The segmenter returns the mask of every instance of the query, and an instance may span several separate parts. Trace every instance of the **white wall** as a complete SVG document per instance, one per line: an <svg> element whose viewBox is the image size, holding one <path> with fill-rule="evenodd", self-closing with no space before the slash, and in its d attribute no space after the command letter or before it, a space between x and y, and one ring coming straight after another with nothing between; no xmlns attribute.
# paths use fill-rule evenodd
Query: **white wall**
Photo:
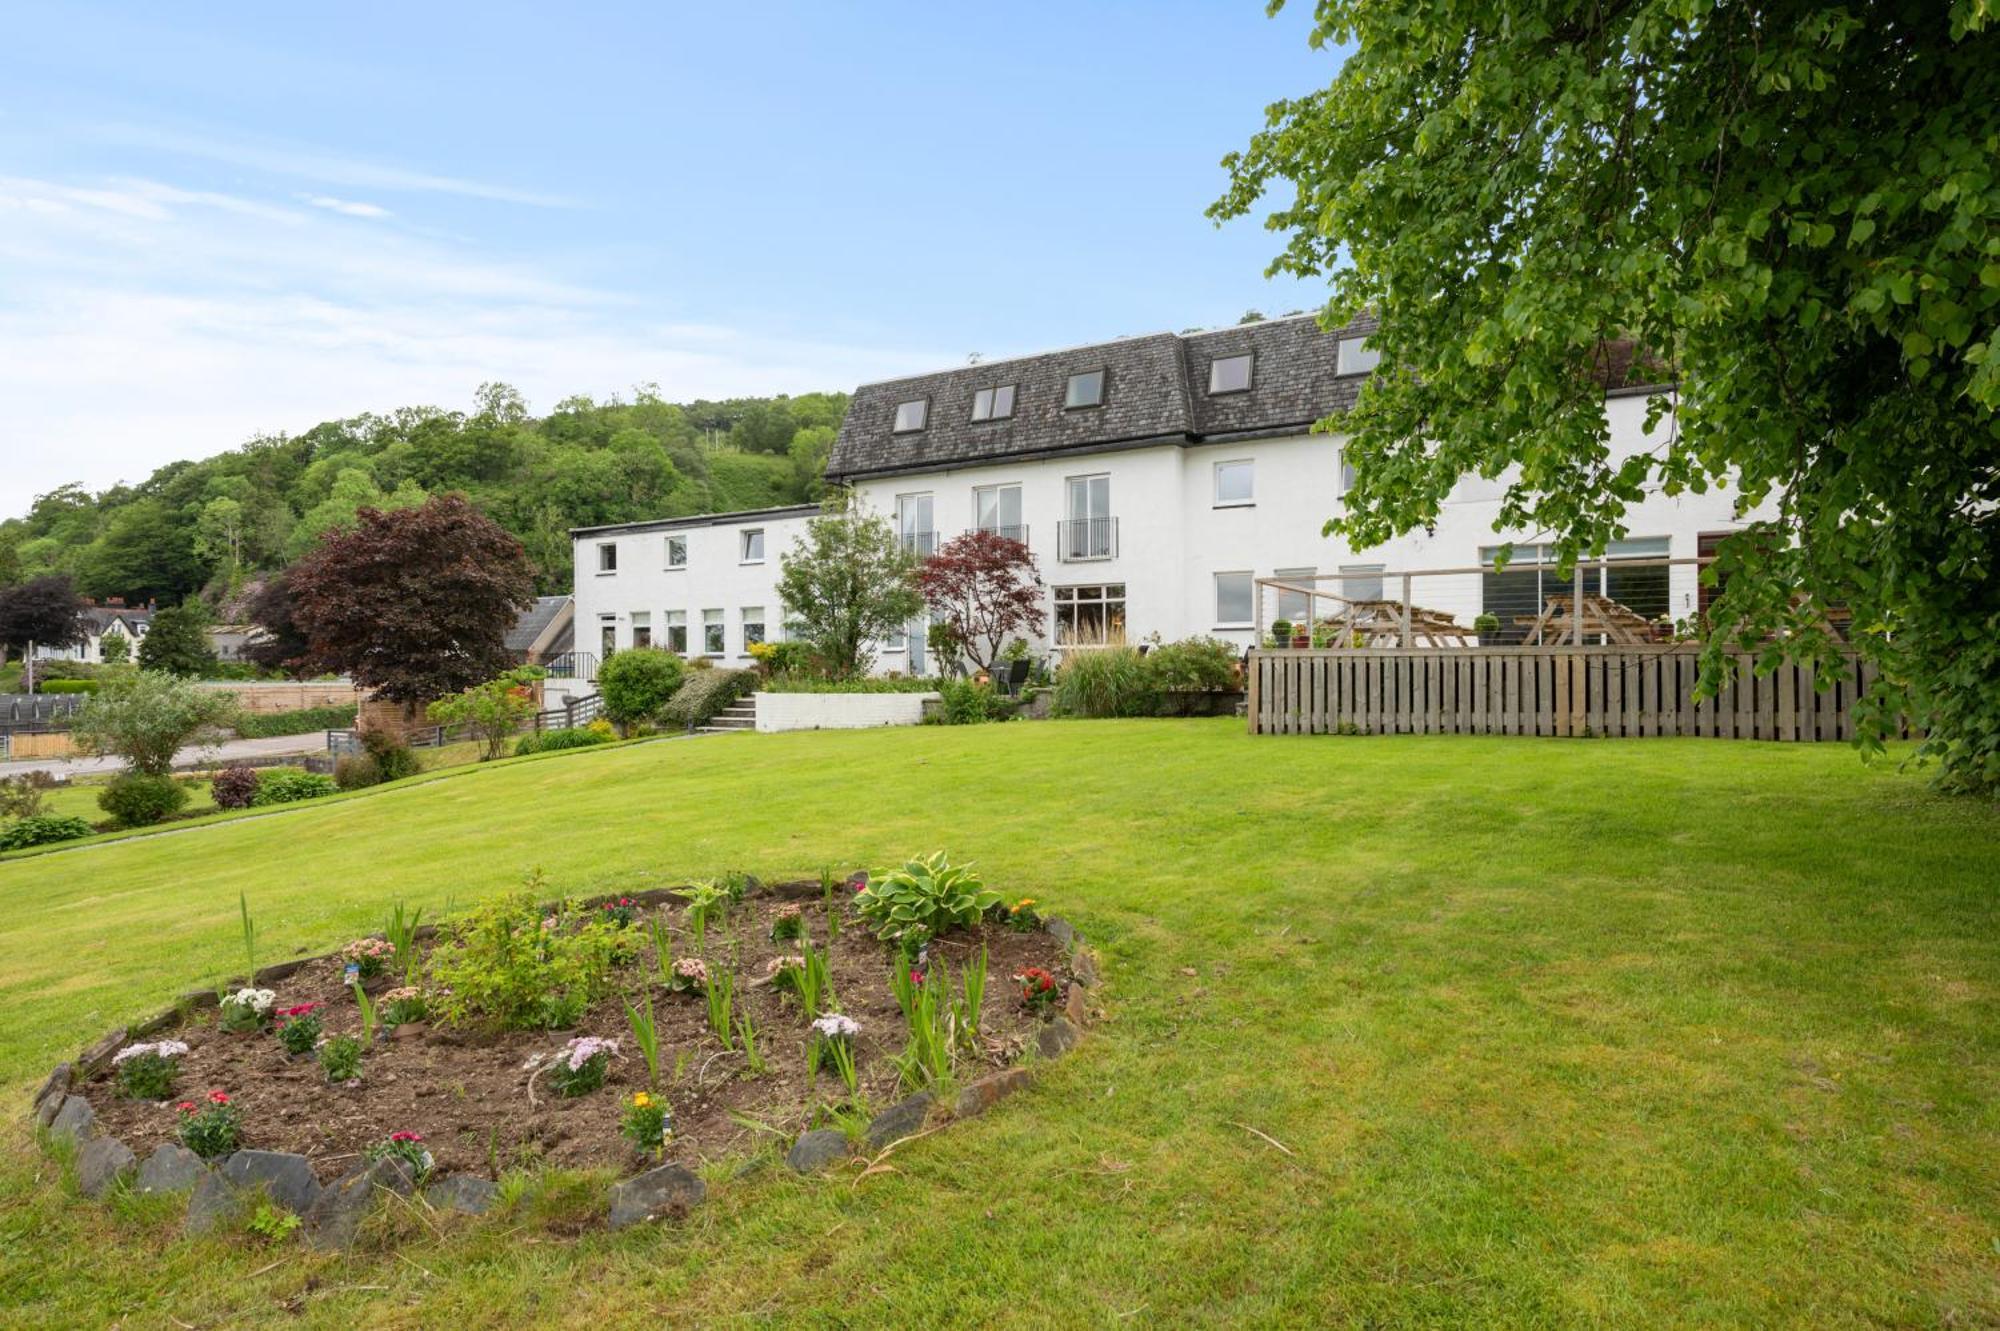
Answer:
<svg viewBox="0 0 2000 1331"><path fill-rule="evenodd" d="M1250 625L1217 622L1215 574L1242 570L1265 578L1284 568L1336 573L1343 565L1386 564L1385 596L1400 597L1400 572L1478 566L1482 547L1541 539L1539 532L1493 530L1507 478L1461 482L1430 533L1419 531L1362 553L1319 533L1341 506L1341 437L1304 435L1231 444L1170 445L1036 461L1005 462L861 482L856 488L869 507L893 520L899 495L930 493L939 543L974 527L974 487L1019 483L1028 543L1048 587L1115 584L1125 587L1128 641L1208 634L1248 647L1254 635ZM616 615L620 647L629 645L629 611L650 609L658 643L663 609L688 609L695 650L703 607L725 607L729 613L728 664L742 663L738 607L764 605L771 639L780 636L776 556L807 520L767 521L767 562L762 568L742 569L734 556L738 523L689 529L690 567L679 573L665 573L662 532L621 535L618 574L596 577L592 537L577 543L577 650L598 653L600 614ZM1654 492L1630 508L1625 522L1632 539L1667 537L1671 557L1694 557L1699 534L1739 528L1731 491L1671 497ZM1065 562L1056 558L1067 478L1101 473L1110 476L1111 511L1118 521L1117 555L1103 561ZM1414 602L1451 613L1467 625L1481 610L1481 578L1475 575L1413 579ZM1659 443L1643 431L1646 398L1618 397L1606 402L1614 460ZM1254 499L1246 506L1218 507L1215 501L1214 464L1243 458L1254 463ZM1671 614L1693 613L1697 572L1690 566L1671 570ZM901 652L878 653L877 671L905 669ZM1267 625L1276 610L1268 599L1263 610Z"/></svg>
<svg viewBox="0 0 2000 1331"><path fill-rule="evenodd" d="M869 728L920 724L924 700L939 697L933 693L778 693L760 692L755 695L755 730L765 733L801 730Z"/></svg>

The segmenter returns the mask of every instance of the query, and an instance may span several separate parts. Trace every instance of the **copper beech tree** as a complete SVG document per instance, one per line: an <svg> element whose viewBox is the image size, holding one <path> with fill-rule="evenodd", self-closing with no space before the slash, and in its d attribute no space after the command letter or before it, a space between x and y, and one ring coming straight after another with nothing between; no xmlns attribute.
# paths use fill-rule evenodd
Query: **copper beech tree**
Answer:
<svg viewBox="0 0 2000 1331"><path fill-rule="evenodd" d="M515 664L504 645L504 635L533 600L533 572L521 543L459 495L434 497L419 507L389 511L360 508L355 529L328 536L285 574L293 619L306 645L303 661L312 668L347 673L361 686L388 700L413 705L449 696L502 674Z"/></svg>
<svg viewBox="0 0 2000 1331"><path fill-rule="evenodd" d="M917 587L930 609L934 624L946 625L958 650L979 669L990 670L1009 638L1034 633L1041 623L1043 586L1033 556L1024 543L987 531L971 531L946 542L918 567Z"/></svg>

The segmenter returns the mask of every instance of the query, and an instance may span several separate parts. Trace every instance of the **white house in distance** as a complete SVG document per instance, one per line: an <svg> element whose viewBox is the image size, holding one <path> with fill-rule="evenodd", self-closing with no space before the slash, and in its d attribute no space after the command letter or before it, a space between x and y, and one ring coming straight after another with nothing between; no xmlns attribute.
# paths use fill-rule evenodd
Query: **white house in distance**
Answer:
<svg viewBox="0 0 2000 1331"><path fill-rule="evenodd" d="M1487 611L1503 623L1485 642L1519 640L1515 619L1541 607L1545 593L1570 589L1539 562L1538 532L1494 530L1504 481L1463 480L1433 527L1363 552L1321 535L1322 523L1339 509L1348 479L1340 435L1311 435L1311 423L1351 403L1375 360L1364 341L1375 325L1364 318L1331 335L1306 315L1187 335L1154 334L866 385L857 390L830 457L829 480L850 486L865 505L890 517L908 547L921 555L963 531L988 528L1028 543L1048 590L1040 646L1209 635L1250 647L1259 618L1254 579L1338 577L1319 586L1352 599L1401 596L1401 574L1457 568L1469 572L1412 579L1412 600L1470 622ZM776 561L816 510L797 507L576 530L576 645L595 655L647 642L730 664L746 663L748 643L783 635ZM1729 490L1650 496L1629 507L1627 539L1609 557L1696 557L1740 525ZM1589 571L1587 590L1604 592L1649 618L1692 616L1700 599L1694 566ZM1670 388L1613 381L1606 400L1613 460L1659 444L1643 427L1649 401ZM877 669L929 674L921 620L903 638L878 645ZM1303 599L1278 595L1262 607L1262 621L1305 614ZM1491 572L1497 547L1512 540L1516 552L1504 572Z"/></svg>
<svg viewBox="0 0 2000 1331"><path fill-rule="evenodd" d="M85 635L81 643L59 648L37 644L34 654L37 659L75 661L96 664L104 663L104 643L111 637L124 637L128 651L128 659L135 658L138 645L148 631L153 613L151 607L127 607L121 599L113 598L103 605L89 605L84 609Z"/></svg>

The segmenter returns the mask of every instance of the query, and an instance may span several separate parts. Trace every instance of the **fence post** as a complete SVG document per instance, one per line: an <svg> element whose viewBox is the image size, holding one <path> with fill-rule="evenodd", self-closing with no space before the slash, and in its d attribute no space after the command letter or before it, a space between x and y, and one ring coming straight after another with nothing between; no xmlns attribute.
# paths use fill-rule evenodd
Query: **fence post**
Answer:
<svg viewBox="0 0 2000 1331"><path fill-rule="evenodd" d="M1398 645L1400 649L1406 650L1410 648L1412 585L1412 575L1406 572L1402 576L1402 602Z"/></svg>
<svg viewBox="0 0 2000 1331"><path fill-rule="evenodd" d="M1584 645L1583 626L1584 569L1580 560L1573 570L1573 607L1572 646L1579 648Z"/></svg>

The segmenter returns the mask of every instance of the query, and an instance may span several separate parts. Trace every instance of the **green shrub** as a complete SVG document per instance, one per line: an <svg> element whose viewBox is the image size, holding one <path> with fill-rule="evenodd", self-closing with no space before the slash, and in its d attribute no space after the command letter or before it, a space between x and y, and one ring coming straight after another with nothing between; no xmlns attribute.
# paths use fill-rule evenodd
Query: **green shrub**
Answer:
<svg viewBox="0 0 2000 1331"><path fill-rule="evenodd" d="M72 816L34 816L21 819L0 829L0 851L8 851L69 840L91 835L94 829L85 819Z"/></svg>
<svg viewBox="0 0 2000 1331"><path fill-rule="evenodd" d="M98 803L101 808L123 826L136 827L155 824L178 812L188 801L188 793L183 785L171 777L125 773L114 778L99 794Z"/></svg>
<svg viewBox="0 0 2000 1331"><path fill-rule="evenodd" d="M972 724L1006 720L1013 714L1014 704L998 692L991 684L963 679L950 679L939 682L937 688L942 700L938 715L939 723L949 725Z"/></svg>
<svg viewBox="0 0 2000 1331"><path fill-rule="evenodd" d="M1162 694L1166 710L1175 714L1185 714L1193 708L1198 694L1226 691L1237 687L1238 650L1232 643L1209 637L1197 636L1155 647L1144 660Z"/></svg>
<svg viewBox="0 0 2000 1331"><path fill-rule="evenodd" d="M342 755L336 760L333 776L336 786L342 790L352 790L365 788L380 784L382 779L378 762L370 755L363 752Z"/></svg>
<svg viewBox="0 0 2000 1331"><path fill-rule="evenodd" d="M998 893L985 888L979 875L968 865L951 865L941 851L910 861L900 868L871 870L866 887L853 898L857 910L882 940L904 940L913 934L918 942L939 936L952 927L973 927L987 910L1001 900Z"/></svg>
<svg viewBox="0 0 2000 1331"><path fill-rule="evenodd" d="M599 669L597 683L605 715L623 731L637 724L654 720L681 686L687 672L682 657L663 649L648 647L621 651L604 662Z"/></svg>
<svg viewBox="0 0 2000 1331"><path fill-rule="evenodd" d="M93 663L68 660L37 660L34 665L34 674L38 688L57 680L78 680L95 679L99 677L102 667Z"/></svg>
<svg viewBox="0 0 2000 1331"><path fill-rule="evenodd" d="M939 692L939 681L925 677L891 676L832 679L806 674L774 675L755 686L761 691L784 693L861 694L884 693Z"/></svg>
<svg viewBox="0 0 2000 1331"><path fill-rule="evenodd" d="M95 694L101 688L101 681L94 679L58 679L46 681L38 685L39 691L46 694Z"/></svg>
<svg viewBox="0 0 2000 1331"><path fill-rule="evenodd" d="M432 1012L441 1025L476 1024L492 1030L546 1029L566 1025L607 990L612 963L613 931L600 922L584 919L571 928L557 911L553 928L544 928L545 918L530 893L487 904L445 922L448 944L434 948L429 957L429 991L438 996Z"/></svg>
<svg viewBox="0 0 2000 1331"><path fill-rule="evenodd" d="M689 728L705 725L718 714L758 685L758 675L755 671L716 668L691 674L662 710L662 718L670 723Z"/></svg>
<svg viewBox="0 0 2000 1331"><path fill-rule="evenodd" d="M397 780L418 774L422 769L419 758L400 733L378 727L371 727L358 731L358 738L365 752L376 764L378 781L385 782Z"/></svg>
<svg viewBox="0 0 2000 1331"><path fill-rule="evenodd" d="M517 742L515 753L518 755L572 749L602 744L614 738L612 734L583 727L572 727L525 735Z"/></svg>
<svg viewBox="0 0 2000 1331"><path fill-rule="evenodd" d="M238 735L244 738L285 736L353 727L358 708L354 705L306 708L266 714L240 713L234 727Z"/></svg>
<svg viewBox="0 0 2000 1331"><path fill-rule="evenodd" d="M253 769L239 764L225 768L216 774L211 783L212 799L219 809L237 809L251 807L260 786L259 774Z"/></svg>
<svg viewBox="0 0 2000 1331"><path fill-rule="evenodd" d="M808 673L813 669L815 658L809 645L795 640L785 640L753 644L748 648L748 652L761 668L771 675L802 674Z"/></svg>
<svg viewBox="0 0 2000 1331"><path fill-rule="evenodd" d="M1068 651L1055 677L1053 706L1058 714L1079 717L1134 717L1158 715L1162 702L1161 691L1154 672L1136 649L1124 645Z"/></svg>
<svg viewBox="0 0 2000 1331"><path fill-rule="evenodd" d="M259 807L302 801L335 793L338 787L331 777L294 768L279 767L266 769L259 774L257 791L251 803Z"/></svg>

